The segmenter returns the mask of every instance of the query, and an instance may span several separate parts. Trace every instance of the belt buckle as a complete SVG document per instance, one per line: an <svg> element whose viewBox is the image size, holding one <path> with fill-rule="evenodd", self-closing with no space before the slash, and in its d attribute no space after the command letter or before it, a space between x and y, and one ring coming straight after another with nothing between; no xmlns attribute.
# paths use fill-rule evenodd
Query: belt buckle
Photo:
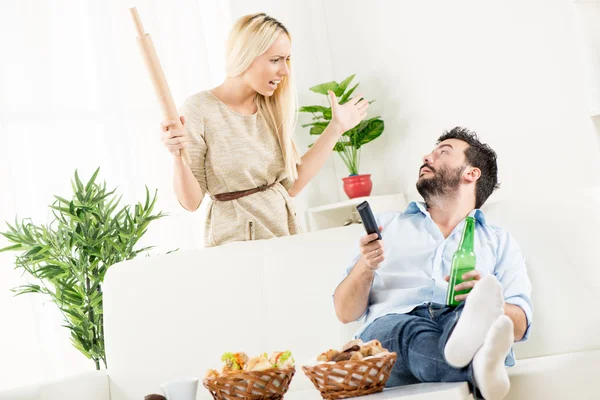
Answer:
<svg viewBox="0 0 600 400"><path fill-rule="evenodd" d="M268 186L269 185L263 185L259 187L258 186L258 190L261 192L263 192L267 190Z"/></svg>

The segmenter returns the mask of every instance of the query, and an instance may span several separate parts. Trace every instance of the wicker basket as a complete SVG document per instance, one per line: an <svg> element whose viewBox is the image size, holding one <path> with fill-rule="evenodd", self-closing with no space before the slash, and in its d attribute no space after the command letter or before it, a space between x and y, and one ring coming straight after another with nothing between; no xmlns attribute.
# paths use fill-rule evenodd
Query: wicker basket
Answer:
<svg viewBox="0 0 600 400"><path fill-rule="evenodd" d="M274 368L262 371L247 371L236 373L229 373L217 378L212 378L204 379L203 384L210 392L214 399L223 400L241 399L254 400L277 400L283 398L295 373L295 367L280 369Z"/></svg>
<svg viewBox="0 0 600 400"><path fill-rule="evenodd" d="M341 399L375 393L382 391L394 365L398 354L391 352L358 361L341 361L334 363L323 363L312 366L302 366L304 372L321 394L324 399Z"/></svg>

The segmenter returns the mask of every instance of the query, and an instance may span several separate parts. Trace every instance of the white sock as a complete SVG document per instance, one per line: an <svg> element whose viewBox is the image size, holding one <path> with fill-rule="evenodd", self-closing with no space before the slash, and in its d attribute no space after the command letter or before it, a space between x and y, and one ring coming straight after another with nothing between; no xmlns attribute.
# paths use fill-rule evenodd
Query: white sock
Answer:
<svg viewBox="0 0 600 400"><path fill-rule="evenodd" d="M505 365L505 359L514 341L514 326L512 320L507 316L503 315L492 325L486 338L483 345L476 354L473 361L473 374L476 385L486 400L501 400L506 396L510 388L510 380Z"/></svg>
<svg viewBox="0 0 600 400"><path fill-rule="evenodd" d="M493 275L487 275L478 283L474 287L467 298L463 311L444 349L444 355L447 363L457 368L461 368L466 366L472 361L475 354L482 345L491 326L500 316L504 314L504 301L502 293L502 288L500 284Z"/></svg>

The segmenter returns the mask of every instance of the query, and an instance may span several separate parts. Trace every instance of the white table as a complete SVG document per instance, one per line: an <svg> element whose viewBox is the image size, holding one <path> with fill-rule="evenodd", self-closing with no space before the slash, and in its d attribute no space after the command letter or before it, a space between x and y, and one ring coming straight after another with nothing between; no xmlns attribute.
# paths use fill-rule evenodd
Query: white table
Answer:
<svg viewBox="0 0 600 400"><path fill-rule="evenodd" d="M466 382L452 382L450 383L426 383L410 385L387 389L380 393L358 397L354 399L367 400L392 400L396 399L409 400L473 400ZM284 400L318 400L322 399L320 393L315 389L288 393L284 396Z"/></svg>

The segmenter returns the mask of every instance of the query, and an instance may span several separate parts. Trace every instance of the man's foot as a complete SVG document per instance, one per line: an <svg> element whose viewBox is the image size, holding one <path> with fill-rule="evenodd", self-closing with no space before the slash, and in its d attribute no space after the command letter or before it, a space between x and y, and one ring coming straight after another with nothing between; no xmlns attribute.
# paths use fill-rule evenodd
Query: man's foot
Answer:
<svg viewBox="0 0 600 400"><path fill-rule="evenodd" d="M510 388L510 383L508 374L505 365L505 359L514 341L514 326L512 320L507 316L503 315L497 319L490 329L482 347L477 352L473 361L473 373L476 386L486 400L499 400L504 398L507 394Z"/></svg>
<svg viewBox="0 0 600 400"><path fill-rule="evenodd" d="M468 296L462 313L444 349L444 355L447 363L457 368L461 368L467 365L472 361L475 354L482 345L491 326L498 318L504 314L504 301L502 293L502 288L500 284L493 275L487 275L480 282L476 284Z"/></svg>

